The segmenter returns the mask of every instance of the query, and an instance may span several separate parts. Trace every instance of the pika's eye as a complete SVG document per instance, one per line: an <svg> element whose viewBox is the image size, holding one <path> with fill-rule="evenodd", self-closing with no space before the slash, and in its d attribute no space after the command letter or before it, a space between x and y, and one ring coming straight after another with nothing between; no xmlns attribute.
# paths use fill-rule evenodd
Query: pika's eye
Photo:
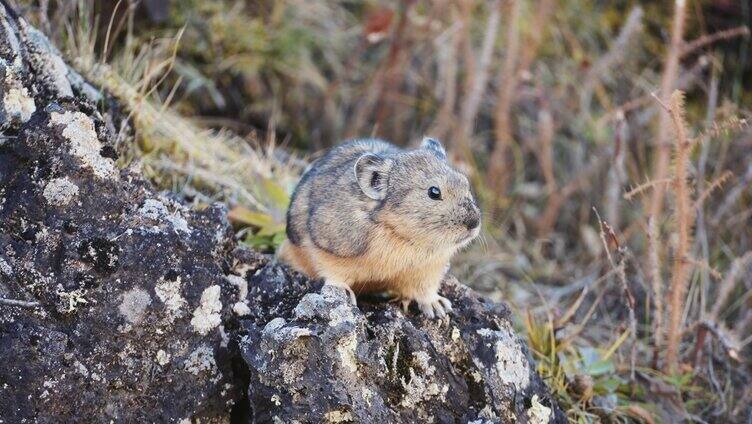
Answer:
<svg viewBox="0 0 752 424"><path fill-rule="evenodd" d="M428 189L428 195L431 199L436 200L441 200L441 191L438 187L434 186L433 186Z"/></svg>

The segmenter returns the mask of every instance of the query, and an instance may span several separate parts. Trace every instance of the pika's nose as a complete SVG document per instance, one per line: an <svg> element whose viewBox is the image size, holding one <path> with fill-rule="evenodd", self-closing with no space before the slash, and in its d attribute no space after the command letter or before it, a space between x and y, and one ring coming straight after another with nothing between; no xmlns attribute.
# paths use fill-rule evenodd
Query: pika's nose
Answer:
<svg viewBox="0 0 752 424"><path fill-rule="evenodd" d="M463 203L463 205L466 209L466 214L463 223L467 228L468 230L472 230L478 227L480 223L480 212L474 201L470 198L466 198Z"/></svg>
<svg viewBox="0 0 752 424"><path fill-rule="evenodd" d="M477 214L473 214L469 216L464 220L464 223L468 230L472 230L478 227L480 222L479 216Z"/></svg>

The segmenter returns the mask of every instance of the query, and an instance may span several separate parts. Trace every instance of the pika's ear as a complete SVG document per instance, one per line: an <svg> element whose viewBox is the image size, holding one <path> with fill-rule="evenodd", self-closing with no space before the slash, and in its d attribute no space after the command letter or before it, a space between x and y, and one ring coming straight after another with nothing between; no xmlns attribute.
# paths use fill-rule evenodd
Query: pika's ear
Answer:
<svg viewBox="0 0 752 424"><path fill-rule="evenodd" d="M446 160L447 156L446 152L440 141L434 138L428 137L424 137L421 144L421 148L427 149L441 159Z"/></svg>
<svg viewBox="0 0 752 424"><path fill-rule="evenodd" d="M366 196L375 200L381 200L385 198L386 194L388 174L392 164L391 160L372 153L366 153L359 157L355 164L354 171L359 186Z"/></svg>

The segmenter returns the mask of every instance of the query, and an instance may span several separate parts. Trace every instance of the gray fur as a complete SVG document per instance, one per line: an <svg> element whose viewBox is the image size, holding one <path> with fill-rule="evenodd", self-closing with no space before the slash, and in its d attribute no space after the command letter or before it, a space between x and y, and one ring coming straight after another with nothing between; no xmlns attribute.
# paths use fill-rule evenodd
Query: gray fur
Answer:
<svg viewBox="0 0 752 424"><path fill-rule="evenodd" d="M468 233L467 222L480 220L480 213L473 199L467 179L448 165L444 149L437 140L426 138L419 149L403 150L383 141L373 139L351 141L334 148L314 163L304 175L293 194L287 218L287 232L289 241L298 246L308 237L319 249L341 257L355 257L365 252L368 246L368 235L374 226L387 225L397 236L409 241L416 240L448 244L457 243ZM442 200L429 199L428 190L433 185L442 190ZM387 214L392 217L390 222L386 222Z"/></svg>
<svg viewBox="0 0 752 424"><path fill-rule="evenodd" d="M431 137L424 137L424 138L421 144L421 148L427 149L436 155L441 159L446 160L447 158L446 152L445 150L439 141Z"/></svg>

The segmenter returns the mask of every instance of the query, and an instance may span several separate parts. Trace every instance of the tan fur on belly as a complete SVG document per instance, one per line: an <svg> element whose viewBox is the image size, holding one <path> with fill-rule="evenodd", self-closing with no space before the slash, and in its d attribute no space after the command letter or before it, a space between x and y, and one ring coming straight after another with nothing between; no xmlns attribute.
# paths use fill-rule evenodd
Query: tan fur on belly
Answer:
<svg viewBox="0 0 752 424"><path fill-rule="evenodd" d="M295 246L286 240L280 251L280 257L298 270L314 278L323 278L347 285L357 293L379 292L388 290L400 295L413 298L435 289L446 271L448 261L454 251L439 251L429 252L428 248L413 245L403 238L393 234L387 229L380 229L369 236L368 249L360 256L348 258L339 257L328 253L318 248L308 239L303 240L300 246Z"/></svg>

